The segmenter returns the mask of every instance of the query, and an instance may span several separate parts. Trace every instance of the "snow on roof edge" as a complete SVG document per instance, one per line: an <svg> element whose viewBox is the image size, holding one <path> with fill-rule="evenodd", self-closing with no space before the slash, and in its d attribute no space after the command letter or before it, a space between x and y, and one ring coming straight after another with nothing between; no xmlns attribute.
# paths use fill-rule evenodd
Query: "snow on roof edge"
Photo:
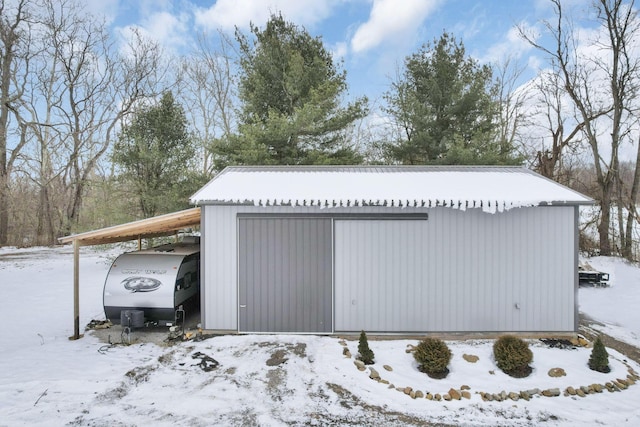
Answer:
<svg viewBox="0 0 640 427"><path fill-rule="evenodd" d="M197 205L234 205L312 207L324 208L378 206L421 208L446 207L463 210L476 207L490 213L500 212L520 207L551 205L573 206L594 204L594 200L580 193L521 166L319 166L231 166L224 169L190 198L190 202ZM352 172L356 183L348 181L352 186L342 186L343 181L335 182L336 173L342 175L343 180ZM405 186L383 189L374 186L399 179ZM426 185L414 185L414 175L409 182L405 176L418 171ZM527 198L527 186L517 187L517 180L523 180L536 191ZM290 176L283 182L282 177L291 174L299 174L300 180L292 180ZM301 190L296 182L305 180L308 186ZM450 172L442 179L437 172ZM514 173L513 177L507 177L502 173ZM477 183L481 177L489 182ZM216 184L217 180L225 180L224 184ZM387 179L386 173L396 177Z"/></svg>

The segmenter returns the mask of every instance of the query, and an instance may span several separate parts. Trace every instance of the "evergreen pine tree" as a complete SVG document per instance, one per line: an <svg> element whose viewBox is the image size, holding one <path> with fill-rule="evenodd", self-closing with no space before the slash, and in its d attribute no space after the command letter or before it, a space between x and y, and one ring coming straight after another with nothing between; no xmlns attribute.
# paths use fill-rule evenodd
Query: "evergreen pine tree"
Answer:
<svg viewBox="0 0 640 427"><path fill-rule="evenodd" d="M598 336L594 343L590 358L588 364L590 369L594 370L599 372L606 373L610 372L610 368L608 362L608 353L604 345Z"/></svg>
<svg viewBox="0 0 640 427"><path fill-rule="evenodd" d="M358 348L359 354L359 359L365 364L369 365L374 363L374 355L373 351L369 347L367 337L364 331L361 331Z"/></svg>

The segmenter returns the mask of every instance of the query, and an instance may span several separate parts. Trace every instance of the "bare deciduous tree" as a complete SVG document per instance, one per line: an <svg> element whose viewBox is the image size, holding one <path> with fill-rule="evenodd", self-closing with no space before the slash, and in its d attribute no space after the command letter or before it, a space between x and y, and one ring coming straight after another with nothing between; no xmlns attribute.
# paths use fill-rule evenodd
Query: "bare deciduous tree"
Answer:
<svg viewBox="0 0 640 427"><path fill-rule="evenodd" d="M167 68L157 44L146 40L136 31L131 31L128 46L116 46L104 25L85 12L82 3L75 0L43 0L29 35L33 38L31 65L25 79L25 93L14 112L20 123L20 143L23 147L15 173L22 177L22 186L29 182L38 199L35 242L39 244L54 244L56 237L69 233L78 221L83 198L100 162L109 148L123 120L142 99L154 96Z"/></svg>
<svg viewBox="0 0 640 427"><path fill-rule="evenodd" d="M22 147L27 142L25 138L18 136L18 141L13 147L9 147L8 140L10 129L10 116L15 110L24 90L24 80L27 74L30 56L30 41L31 35L29 30L31 14L29 1L25 0L20 0L12 7L13 2L7 2L0 0L0 246L5 245L8 239L9 219L9 177L13 163ZM18 134L22 134L23 129L17 128Z"/></svg>
<svg viewBox="0 0 640 427"><path fill-rule="evenodd" d="M580 50L573 22L565 16L560 0L552 0L556 13L556 22L545 22L545 26L554 41L553 46L547 47L537 42L535 38L521 31L527 41L548 56L551 65L559 74L559 86L571 101L577 115L576 122L591 150L599 189L597 197L601 210L598 228L601 255L612 255L612 246L610 237L611 209L618 195L616 186L619 182L619 149L624 140L624 121L626 112L637 96L637 83L638 65L629 52L630 43L637 34L637 18L632 3L619 0L598 0L594 6L603 35L592 41L597 50L592 52Z"/></svg>
<svg viewBox="0 0 640 427"><path fill-rule="evenodd" d="M157 88L157 73L163 70L160 62L161 54L157 44L144 39L139 33L133 32L128 48L116 51L106 29L103 24L80 12L80 4L71 0L62 1L46 0L47 16L46 25L54 59L57 65L52 70L62 84L60 88L63 92L55 96L58 102L54 107L57 111L56 126L63 136L65 159L62 176L63 184L68 190L63 224L59 234L67 234L78 220L85 188L97 164L108 149L122 119L130 113L133 107L141 98L155 95Z"/></svg>
<svg viewBox="0 0 640 427"><path fill-rule="evenodd" d="M504 154L514 147L519 146L520 133L524 125L528 122L529 118L524 105L526 101L530 96L529 92L523 87L518 87L518 83L521 79L525 68L520 65L511 57L507 57L502 62L497 64L494 68L496 81L496 92L498 111L497 117L498 121L497 132L497 137L501 152Z"/></svg>
<svg viewBox="0 0 640 427"><path fill-rule="evenodd" d="M186 111L194 125L197 137L201 144L202 158L202 173L209 175L214 173L214 163L211 158L212 154L212 146L218 141L226 139L236 131L237 82L235 77L237 73L234 62L233 43L224 33L217 33L218 44L214 41L215 37L207 37L204 33L198 36L197 49L191 57L185 58L183 65L184 73L182 82L186 85L184 93L188 101Z"/></svg>

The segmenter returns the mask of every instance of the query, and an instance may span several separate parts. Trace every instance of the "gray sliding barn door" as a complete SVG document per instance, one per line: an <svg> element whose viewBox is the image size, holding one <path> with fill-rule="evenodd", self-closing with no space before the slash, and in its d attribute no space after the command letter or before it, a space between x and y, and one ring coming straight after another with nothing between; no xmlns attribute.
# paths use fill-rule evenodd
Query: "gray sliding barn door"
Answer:
<svg viewBox="0 0 640 427"><path fill-rule="evenodd" d="M327 218L245 218L239 217L238 254L239 278L239 332L332 332L332 241L331 220Z"/></svg>

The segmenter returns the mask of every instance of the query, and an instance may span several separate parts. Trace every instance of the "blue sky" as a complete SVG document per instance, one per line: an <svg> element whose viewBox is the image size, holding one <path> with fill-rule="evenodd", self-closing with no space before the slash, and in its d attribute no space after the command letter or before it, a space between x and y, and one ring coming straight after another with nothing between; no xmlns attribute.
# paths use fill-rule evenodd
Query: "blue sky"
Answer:
<svg viewBox="0 0 640 427"><path fill-rule="evenodd" d="M219 29L232 35L236 26L248 33L249 22L262 26L272 12L281 12L286 19L304 27L314 36L321 36L325 44L343 64L347 72L350 97L367 95L373 102L385 91L403 60L426 42L432 41L446 30L464 43L468 53L483 63L495 63L510 55L529 70L526 76L533 76L543 61L539 54L516 35L515 24L539 29L541 20L553 18L553 9L549 0L268 0L92 0L88 6L95 12L105 14L113 30L121 33L129 27L137 27L160 42L169 52L188 53L198 32L214 33ZM589 0L572 0L563 2L574 6L576 10L587 10Z"/></svg>

